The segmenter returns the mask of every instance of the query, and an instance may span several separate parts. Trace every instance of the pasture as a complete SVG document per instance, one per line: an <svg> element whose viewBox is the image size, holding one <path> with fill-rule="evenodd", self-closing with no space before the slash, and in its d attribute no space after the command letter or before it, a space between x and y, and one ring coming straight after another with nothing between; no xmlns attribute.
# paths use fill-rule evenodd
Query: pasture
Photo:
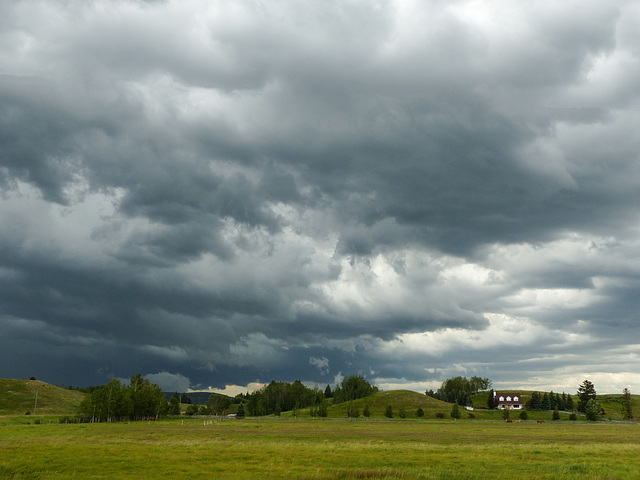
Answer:
<svg viewBox="0 0 640 480"><path fill-rule="evenodd" d="M70 478L119 479L161 478L182 479L208 478L229 479L364 479L368 478L437 479L612 479L637 478L640 473L640 425L627 423L546 422L538 425L535 421L509 424L498 421L468 420L325 420L257 419L231 420L205 425L205 420L196 418L134 423L67 424L50 423L45 417L43 424L20 424L0 418L0 478L66 479Z"/></svg>

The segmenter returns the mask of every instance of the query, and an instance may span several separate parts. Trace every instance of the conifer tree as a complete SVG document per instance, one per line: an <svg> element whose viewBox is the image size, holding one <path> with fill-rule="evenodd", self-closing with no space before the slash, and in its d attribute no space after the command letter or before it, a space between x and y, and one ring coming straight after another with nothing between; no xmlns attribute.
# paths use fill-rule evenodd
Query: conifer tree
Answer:
<svg viewBox="0 0 640 480"><path fill-rule="evenodd" d="M530 402L532 411L533 410L540 410L541 408L541 402L539 394L537 391L532 392L532 393Z"/></svg>
<svg viewBox="0 0 640 480"><path fill-rule="evenodd" d="M579 398L578 403L578 411L582 412L586 412L588 402L593 399L595 402L596 396L596 391L593 383L588 380L584 380L582 384L579 387L577 394Z"/></svg>
<svg viewBox="0 0 640 480"><path fill-rule="evenodd" d="M622 401L622 410L623 420L628 421L633 419L632 409L631 404L631 396L629 388L624 388L623 392Z"/></svg>
<svg viewBox="0 0 640 480"><path fill-rule="evenodd" d="M567 394L565 409L568 411L573 411L575 407L574 404L573 400L570 394Z"/></svg>

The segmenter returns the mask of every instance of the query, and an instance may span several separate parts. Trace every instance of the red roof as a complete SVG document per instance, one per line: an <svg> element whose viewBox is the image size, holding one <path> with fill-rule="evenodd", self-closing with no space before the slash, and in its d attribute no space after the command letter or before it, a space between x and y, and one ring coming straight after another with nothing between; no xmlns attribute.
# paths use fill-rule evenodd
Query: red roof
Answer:
<svg viewBox="0 0 640 480"><path fill-rule="evenodd" d="M516 393L496 393L495 399L498 404L511 405L521 404L523 403L521 395Z"/></svg>

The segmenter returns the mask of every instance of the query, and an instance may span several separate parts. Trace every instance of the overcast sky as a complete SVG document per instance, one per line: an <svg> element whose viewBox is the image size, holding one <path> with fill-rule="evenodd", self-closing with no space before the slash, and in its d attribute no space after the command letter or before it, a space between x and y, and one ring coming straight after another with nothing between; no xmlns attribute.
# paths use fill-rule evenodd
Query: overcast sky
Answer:
<svg viewBox="0 0 640 480"><path fill-rule="evenodd" d="M445 378L459 375L489 377L497 388L532 388L573 393L586 377L600 393L640 392L640 7L634 0L446 1L322 0L32 1L0 2L0 377L39 379L61 385L94 385L140 373L170 391L211 388L233 393L273 380L332 386L344 376L360 374L383 389L436 389Z"/></svg>

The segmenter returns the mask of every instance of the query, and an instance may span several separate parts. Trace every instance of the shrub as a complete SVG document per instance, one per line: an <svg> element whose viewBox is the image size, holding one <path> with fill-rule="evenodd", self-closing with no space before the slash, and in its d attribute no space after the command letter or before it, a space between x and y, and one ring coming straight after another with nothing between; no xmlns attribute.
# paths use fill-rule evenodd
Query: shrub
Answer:
<svg viewBox="0 0 640 480"><path fill-rule="evenodd" d="M393 411L392 406L388 405L385 410L385 416L388 418L392 418L393 416Z"/></svg>
<svg viewBox="0 0 640 480"><path fill-rule="evenodd" d="M439 412L435 414L435 417L438 419L443 419L445 418L445 414L440 412Z"/></svg>
<svg viewBox="0 0 640 480"><path fill-rule="evenodd" d="M416 412L416 416L419 418L420 418L424 417L424 413L423 409L419 407Z"/></svg>
<svg viewBox="0 0 640 480"><path fill-rule="evenodd" d="M476 417L473 413L469 413L468 415L470 419L475 419Z"/></svg>
<svg viewBox="0 0 640 480"><path fill-rule="evenodd" d="M556 406L553 412L552 416L552 420L560 420L560 414L557 405Z"/></svg>
<svg viewBox="0 0 640 480"><path fill-rule="evenodd" d="M459 407L457 403L454 403L451 410L450 415L453 419L457 419L461 418L460 408Z"/></svg>
<svg viewBox="0 0 640 480"><path fill-rule="evenodd" d="M520 412L519 417L522 420L527 420L528 418L528 413L524 410Z"/></svg>
<svg viewBox="0 0 640 480"><path fill-rule="evenodd" d="M587 420L594 421L601 420L603 413L602 407L600 405L595 399L590 399L586 405L586 416Z"/></svg>
<svg viewBox="0 0 640 480"><path fill-rule="evenodd" d="M370 416L370 412L369 405L365 405L363 412L364 417L369 418Z"/></svg>
<svg viewBox="0 0 640 480"><path fill-rule="evenodd" d="M577 414L575 413L571 413L569 416L569 420L574 421L578 420L577 419Z"/></svg>
<svg viewBox="0 0 640 480"><path fill-rule="evenodd" d="M404 407L400 407L399 412L399 417L402 418L406 418L406 412Z"/></svg>

